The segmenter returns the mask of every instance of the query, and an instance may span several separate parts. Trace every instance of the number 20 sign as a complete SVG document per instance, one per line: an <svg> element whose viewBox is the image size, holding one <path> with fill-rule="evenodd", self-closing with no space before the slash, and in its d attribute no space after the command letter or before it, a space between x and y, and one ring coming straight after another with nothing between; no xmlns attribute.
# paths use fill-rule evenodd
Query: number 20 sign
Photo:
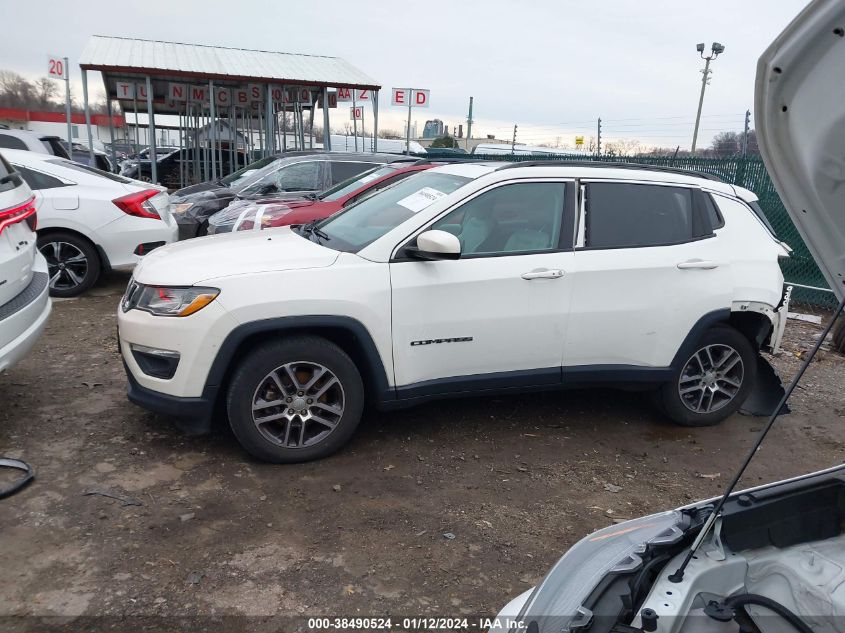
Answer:
<svg viewBox="0 0 845 633"><path fill-rule="evenodd" d="M61 79L66 79L68 70L63 58L59 56L48 56L48 74L49 76Z"/></svg>

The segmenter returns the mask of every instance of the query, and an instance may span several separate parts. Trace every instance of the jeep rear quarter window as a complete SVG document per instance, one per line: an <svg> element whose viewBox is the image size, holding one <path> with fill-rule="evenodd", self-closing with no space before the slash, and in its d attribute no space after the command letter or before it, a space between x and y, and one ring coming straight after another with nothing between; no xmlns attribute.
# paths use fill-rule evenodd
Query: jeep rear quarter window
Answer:
<svg viewBox="0 0 845 633"><path fill-rule="evenodd" d="M710 233L709 227L705 227L694 207L692 189L670 186L621 183L588 183L586 201L585 248L616 248L655 246L682 243Z"/></svg>

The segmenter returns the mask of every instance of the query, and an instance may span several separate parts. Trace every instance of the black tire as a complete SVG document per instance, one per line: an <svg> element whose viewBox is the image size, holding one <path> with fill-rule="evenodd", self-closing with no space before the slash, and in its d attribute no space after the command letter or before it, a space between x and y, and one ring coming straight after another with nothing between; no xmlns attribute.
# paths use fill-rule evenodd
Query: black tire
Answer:
<svg viewBox="0 0 845 633"><path fill-rule="evenodd" d="M663 385L654 395L655 403L666 416L679 425L695 427L716 425L737 411L751 392L756 379L757 361L757 352L745 336L730 326L720 325L707 331L697 343L689 359L683 359L670 382ZM723 359L722 366L727 366L736 357L730 356L728 349L733 350L741 360L741 368L735 364L723 378L719 378L719 362ZM712 381L717 390L701 388L705 381ZM712 366L706 352L708 348L715 362ZM697 376L699 371L705 377L700 380L690 376ZM739 388L734 387L729 381L739 383ZM700 352L702 361L694 360ZM707 410L707 397L712 408ZM690 390L682 396L682 384L685 391ZM693 409L700 406L699 412Z"/></svg>
<svg viewBox="0 0 845 633"><path fill-rule="evenodd" d="M229 385L227 396L227 409L231 428L241 445L254 457L271 463L296 463L322 458L334 453L349 440L360 422L365 398L362 379L353 361L340 347L325 339L314 336L299 336L272 342L254 349L240 362ZM322 424L294 415L294 420L282 419L263 425L261 432L253 417L253 404L261 389L266 394L275 389L276 393L270 400L281 402L292 394L295 400L294 404L263 408L270 417L293 412L288 406L295 406L298 401L309 416L316 409L307 407L284 384L285 393L273 386L279 382L270 380L270 373L281 369L288 364L294 364L294 374L299 367L320 366L328 370L338 381L340 388L332 387L332 393L341 395L342 412L332 430L319 440ZM300 431L300 439L308 433L318 432L315 436L302 442L303 446L293 446L300 441L293 435ZM317 393L322 386L319 381L305 396ZM286 446L283 440L288 434L291 439ZM278 437L273 442L267 434ZM284 379L290 374L278 374Z"/></svg>
<svg viewBox="0 0 845 633"><path fill-rule="evenodd" d="M96 248L86 238L74 233L63 231L51 231L43 234L38 234L37 247L47 260L50 279L50 296L64 298L78 296L93 286L100 277L101 263ZM59 258L55 257L58 248ZM83 264L78 257L85 259Z"/></svg>

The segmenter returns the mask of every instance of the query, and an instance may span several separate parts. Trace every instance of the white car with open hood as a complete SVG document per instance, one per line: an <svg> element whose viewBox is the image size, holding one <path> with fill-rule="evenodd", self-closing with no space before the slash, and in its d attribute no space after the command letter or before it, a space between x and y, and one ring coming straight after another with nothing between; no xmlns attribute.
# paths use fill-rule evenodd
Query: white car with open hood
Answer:
<svg viewBox="0 0 845 633"><path fill-rule="evenodd" d="M494 622L492 629L538 633L576 631L628 633L758 632L841 633L845 627L845 466L734 493L734 488L782 409L778 404L722 497L611 526L587 536L567 551L537 586L512 600ZM757 71L755 110L758 137L763 157L789 213L841 303L845 298L845 85L845 4L840 0L818 0L810 4L761 56ZM831 320L783 396L785 402L833 325Z"/></svg>
<svg viewBox="0 0 845 633"><path fill-rule="evenodd" d="M119 311L120 346L128 373L130 399L152 410L192 419L202 429L213 411L226 412L237 439L256 457L275 462L301 461L325 456L344 444L358 424L365 400L388 409L444 396L606 384L653 391L656 404L669 418L686 425L714 425L737 410L754 387L761 348L777 349L784 322L783 279L777 260L789 251L770 231L753 193L696 173L620 164L458 163L432 168L402 181L321 222L297 227L213 236L164 247L145 257L135 272Z"/></svg>

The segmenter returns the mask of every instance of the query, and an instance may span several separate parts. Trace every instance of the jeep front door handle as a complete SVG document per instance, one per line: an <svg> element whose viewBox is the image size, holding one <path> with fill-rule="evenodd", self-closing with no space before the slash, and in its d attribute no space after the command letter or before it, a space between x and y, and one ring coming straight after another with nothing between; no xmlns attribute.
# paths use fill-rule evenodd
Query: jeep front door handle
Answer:
<svg viewBox="0 0 845 633"><path fill-rule="evenodd" d="M682 262L677 264L677 268L682 270L693 269L703 269L708 270L718 268L719 262L704 260L695 259Z"/></svg>
<svg viewBox="0 0 845 633"><path fill-rule="evenodd" d="M540 279L557 279L564 276L564 271L559 269L536 269L522 274L522 278L527 280Z"/></svg>

